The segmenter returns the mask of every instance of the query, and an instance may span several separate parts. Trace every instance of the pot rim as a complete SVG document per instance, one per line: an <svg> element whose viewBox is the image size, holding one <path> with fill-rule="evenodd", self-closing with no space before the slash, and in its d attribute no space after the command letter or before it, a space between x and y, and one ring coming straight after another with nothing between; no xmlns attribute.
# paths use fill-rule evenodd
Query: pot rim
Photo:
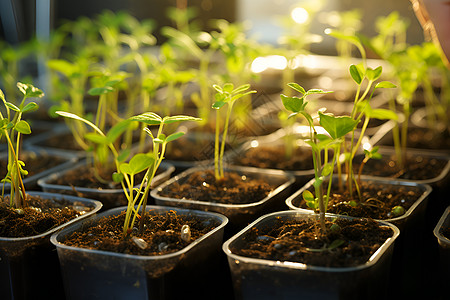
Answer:
<svg viewBox="0 0 450 300"><path fill-rule="evenodd" d="M398 217L380 220L378 218L377 221L396 222L405 219L410 216L415 209L429 196L432 191L432 187L428 184L422 183L418 183L406 180L396 179L398 180L392 180L388 178L377 177L373 176L362 175L361 178L362 181L373 181L384 184L388 185L411 186L415 186L420 187L423 191L421 195L409 209L402 215ZM315 177L306 184L285 200L286 204L291 210L302 211L312 211L309 209L301 208L293 205L293 201L301 195L303 191L311 187L315 181ZM335 174L334 173L333 178L338 178L339 175ZM345 180L346 175L342 174L342 179Z"/></svg>
<svg viewBox="0 0 450 300"><path fill-rule="evenodd" d="M38 235L23 237L0 237L0 241L5 241L18 242L39 239L59 231L63 228L71 225L81 220L91 216L98 212L101 208L103 204L100 201L92 199L70 195L66 195L55 193L36 191L27 191L27 194L50 198L58 200L62 200L71 202L75 202L77 201L92 205L93 209L67 222Z"/></svg>
<svg viewBox="0 0 450 300"><path fill-rule="evenodd" d="M179 198L175 198L160 196L159 193L162 189L179 180L188 176L192 173L202 170L208 170L214 168L214 166L207 166L203 167L199 166L190 168L175 176L151 190L150 194L152 197L161 201L182 201L185 203L194 204L198 206L218 207L225 208L246 208L260 205L266 202L271 198L275 196L290 186L295 182L295 178L293 175L281 170L265 169L254 170L243 166L227 165L224 170L231 170L243 173L262 173L271 176L276 176L280 177L283 176L287 179L283 184L279 185L264 198L256 202L244 204L235 204L217 203L192 199Z"/></svg>
<svg viewBox="0 0 450 300"><path fill-rule="evenodd" d="M105 216L115 215L127 209L127 206L118 207L108 210L84 220L83 221L72 225L65 228L59 232L53 234L50 238L51 243L57 247L66 250L81 252L85 253L87 255L92 253L93 254L109 256L114 257L135 260L162 260L182 255L205 240L212 235L221 230L227 225L229 221L227 217L221 214L213 212L208 212L197 210L174 207L153 205L147 205L147 214L151 211L163 212L173 210L178 213L200 215L213 217L220 222L220 225L215 228L194 241L184 248L175 252L161 255L146 256L120 253L109 251L83 248L65 245L60 241L61 235L69 234L76 231L85 225L92 226L96 223L96 221Z"/></svg>
<svg viewBox="0 0 450 300"><path fill-rule="evenodd" d="M450 248L450 239L441 234L440 229L443 227L450 215L450 206L448 206L444 211L444 212L438 222L433 231L434 234L437 239L439 244L441 245L445 245L446 248Z"/></svg>

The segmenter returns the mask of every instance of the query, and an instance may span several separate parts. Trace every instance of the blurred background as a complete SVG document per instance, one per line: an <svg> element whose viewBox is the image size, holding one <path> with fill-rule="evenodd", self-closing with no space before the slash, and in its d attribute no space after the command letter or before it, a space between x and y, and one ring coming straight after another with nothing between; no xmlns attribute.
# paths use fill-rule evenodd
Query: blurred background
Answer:
<svg viewBox="0 0 450 300"><path fill-rule="evenodd" d="M198 12L197 20L202 29L208 30L210 19L225 19L231 22L247 21L247 33L260 41L275 44L282 31L282 21L279 17L295 13L300 22L305 16L305 11L292 12L296 6L310 7L315 14L309 18L310 23L310 32L323 37L322 41L311 45L311 52L318 54L335 55L334 40L324 34L324 29L340 22L335 12L350 11L360 14L360 22L354 26L360 26L360 32L368 36L374 35L376 17L385 16L394 11L398 11L402 17L408 19L410 23L407 32L407 43L412 44L420 44L424 39L421 27L414 15L409 1L375 0L368 1L350 0L183 0L81 0L73 1L51 0L1 0L0 5L0 39L14 44L28 39L36 34L44 37L48 34L49 30L58 26L66 20L74 20L81 16L93 17L107 9L115 12L120 11L126 11L140 20L149 18L155 20L158 27L171 25L171 21L167 16L167 9L174 6L183 7L183 6L196 7ZM156 33L160 30L155 30L158 43L162 43L164 39ZM352 16L348 16L347 20L351 21Z"/></svg>

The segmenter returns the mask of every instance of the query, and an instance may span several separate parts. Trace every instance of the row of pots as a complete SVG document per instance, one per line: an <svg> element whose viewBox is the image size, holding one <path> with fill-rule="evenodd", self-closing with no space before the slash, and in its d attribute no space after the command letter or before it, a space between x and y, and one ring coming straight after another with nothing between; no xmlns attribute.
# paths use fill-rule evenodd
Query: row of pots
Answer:
<svg viewBox="0 0 450 300"><path fill-rule="evenodd" d="M393 182L397 185L417 185L423 190L423 194L414 206L409 209L402 218L388 219L389 224L381 223L393 228L394 234L364 266L342 270L307 266L300 264L281 264L275 261L253 259L234 255L229 246L239 244L249 229L268 223L271 219L288 218L311 218L310 211L300 212L299 207L292 207L292 203L311 182L290 196L290 190L299 180L304 182L313 175L284 172L279 170L265 170L239 167L234 168L247 175L266 176L279 187L270 196L260 202L247 205L232 205L207 203L203 201L170 199L158 195L158 191L178 180L182 180L197 169L190 169L166 181L175 168L168 166L160 186L154 189L151 193L158 207L177 207L177 211L191 213L195 210L219 212L220 215L214 213L209 217L220 218L222 223L215 234L216 246L211 246L217 254L224 234L229 240L223 245L233 277L235 296L244 298L265 295L287 296L292 294L299 295L322 295L333 292L343 296L356 290L345 286L347 282L356 282L355 278L364 279L363 293L374 295L373 290L383 291L372 275L385 274L379 278L387 278L392 253L394 256L393 261L397 262L397 268L411 268L410 258L417 259L417 251L411 251L411 245L417 244L417 236L413 236L415 231L409 228L420 227L426 214L427 204L429 210L431 185L434 189L434 203L443 195L439 193L448 178L448 165L437 178L420 183L401 180ZM51 240L58 248L58 254L62 263L64 284L68 298L86 297L86 291L83 286L92 291L88 298L100 295L117 295L124 291L124 285L130 288L126 293L143 293L148 298L153 298L151 294L157 285L157 294L169 297L171 289L167 278L178 278L175 282L187 282L174 275L164 275L155 282L149 283L151 287L136 290L136 282L144 286L145 278L154 278L148 274L154 259L165 264L165 256L146 258L127 257L126 263L113 262L123 255L93 250L75 250L60 243L69 232L79 229L83 225L79 223L53 236ZM334 282L324 283L319 290L315 284L311 290L303 284L319 279L306 279L300 274L311 271L318 277L328 272L339 273L338 277L333 276L330 280ZM266 284L270 278L283 278L293 272L298 280L290 286L292 281L286 280L277 281L275 285ZM43 190L57 191L56 187L46 183L47 177L38 181ZM86 277L93 272L89 263L102 262L100 267L94 267L102 276ZM294 211L276 212L283 209L283 199L287 199L286 203ZM104 278L104 282L94 287L92 278ZM122 275L105 276L113 270L121 270ZM385 262L387 267L372 267L379 260ZM276 284L289 282L290 288L284 289ZM83 194L89 191L77 187L74 189ZM144 277L137 279L129 274L139 274ZM116 213L122 209L115 209L104 214ZM401 229L400 240L397 239L398 233L397 227ZM73 278L83 279L90 278L82 283ZM217 287L217 282L209 284L210 287ZM194 269L202 269L195 262ZM403 270L399 276L409 274ZM255 221L243 229L244 226L255 219ZM101 292L98 287L108 287ZM181 256L188 256L183 249ZM186 269L180 268L184 271L178 274L186 274ZM143 264L142 259L151 261ZM393 245L397 238L395 252ZM210 266L215 265L211 262L205 263ZM392 185L392 180L384 180ZM68 269L63 266L67 261ZM212 274L203 277L212 278ZM88 258L91 253L94 253L92 258ZM331 290L324 290L323 285ZM72 187L64 189L73 191ZM53 174L49 177L61 176ZM100 196L92 196L95 200ZM178 209L184 207L190 210ZM135 270L137 264L139 270Z"/></svg>

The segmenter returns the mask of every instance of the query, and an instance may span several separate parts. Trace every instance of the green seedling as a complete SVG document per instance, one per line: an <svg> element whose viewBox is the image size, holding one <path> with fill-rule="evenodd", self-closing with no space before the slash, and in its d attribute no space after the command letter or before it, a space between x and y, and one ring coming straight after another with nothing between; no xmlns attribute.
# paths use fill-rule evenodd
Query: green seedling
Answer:
<svg viewBox="0 0 450 300"><path fill-rule="evenodd" d="M83 122L92 128L94 132L89 133L88 138L102 147L107 148L113 154L116 171L112 176L114 181L120 183L128 203L127 207L125 220L123 228L123 236L124 238L130 235L137 218L141 218L140 232L142 232L147 201L152 181L160 165L163 160L167 144L183 136L185 132L176 132L169 135L163 133L165 125L187 121L198 121L201 119L182 115L161 117L155 113L151 112L141 114L122 121L113 126L106 134L91 122L79 116L68 112L58 111L57 114L64 117ZM145 132L149 135L153 142L153 151L148 153L140 153L134 154L128 161L127 159L129 152L119 152L114 145L117 138L134 122L139 122L149 126L158 126L157 134L154 136L148 127L144 127ZM146 172L143 180L139 183L135 184L135 175L142 172ZM138 212L142 206L142 211L140 217Z"/></svg>
<svg viewBox="0 0 450 300"><path fill-rule="evenodd" d="M306 109L307 104L306 97L312 94L320 94L325 92L319 89L312 89L307 91L302 87L296 83L288 83L289 87L300 93L301 97L290 97L285 95L281 95L281 99L285 109L291 112L291 117L298 115L304 116L310 128L310 136L307 143L311 146L315 180L313 185L314 187L314 194L306 189L302 195L308 206L319 212L320 227L323 233L326 229L325 224L325 216L331 191L334 166L338 156L339 150L344 140L345 135L354 130L358 122L347 116L336 116L324 114L322 112L318 112L320 125L327 131L329 135L322 134L318 134L315 125L313 117ZM329 149L334 149L332 158L329 162L328 155ZM325 193L323 185L328 177L328 185Z"/></svg>
<svg viewBox="0 0 450 300"><path fill-rule="evenodd" d="M215 174L216 180L222 179L224 175L223 159L227 137L230 119L235 101L249 94L256 93L254 90L246 91L250 88L249 84L242 85L236 88L235 89L233 83L227 83L222 86L217 85L213 85L213 87L216 91L215 100L211 108L216 109L216 117L215 140L214 162L215 168ZM220 137L220 115L219 110L227 104L227 110L221 140Z"/></svg>
<svg viewBox="0 0 450 300"><path fill-rule="evenodd" d="M27 198L25 189L22 178L29 173L24 169L25 163L19 159L21 147L21 134L31 134L31 128L28 122L22 119L23 114L37 110L39 106L34 102L25 102L30 98L41 98L45 94L39 89L30 84L25 84L18 81L17 86L22 96L22 100L18 106L10 102L7 102L3 92L0 88L0 98L6 109L6 113L5 117L0 111L1 124L0 135L4 136L7 142L8 156L7 173L2 182L9 182L11 186L10 201L10 207L21 208L25 206ZM2 199L4 196L4 185L2 191Z"/></svg>

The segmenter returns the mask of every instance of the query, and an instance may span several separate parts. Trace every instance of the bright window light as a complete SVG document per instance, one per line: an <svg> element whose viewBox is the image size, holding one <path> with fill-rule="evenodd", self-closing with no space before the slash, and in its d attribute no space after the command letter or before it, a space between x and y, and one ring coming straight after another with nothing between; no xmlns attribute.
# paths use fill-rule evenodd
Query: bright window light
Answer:
<svg viewBox="0 0 450 300"><path fill-rule="evenodd" d="M309 16L308 12L303 8L301 7L296 7L296 8L292 10L291 15L292 18L296 23L301 24L305 23L308 20Z"/></svg>

